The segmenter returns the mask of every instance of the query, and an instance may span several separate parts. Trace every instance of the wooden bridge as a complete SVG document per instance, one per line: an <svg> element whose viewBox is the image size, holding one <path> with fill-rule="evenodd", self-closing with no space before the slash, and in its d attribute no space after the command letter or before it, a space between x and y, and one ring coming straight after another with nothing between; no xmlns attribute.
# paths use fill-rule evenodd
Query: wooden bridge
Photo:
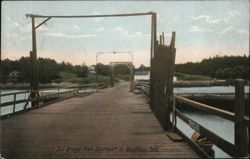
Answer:
<svg viewBox="0 0 250 159"><path fill-rule="evenodd" d="M132 157L145 158L143 157L158 158L195 158L199 157L195 151L185 142L174 142L169 139L143 98L142 95L136 95L128 91L129 83L121 83L118 86L102 90L98 93L84 97L79 96L24 113L4 120L2 120L2 135L1 139L2 145L2 155L8 159L25 158L94 158L99 157L103 158L110 157Z"/></svg>
<svg viewBox="0 0 250 159"><path fill-rule="evenodd" d="M159 41L157 41L157 14L153 12L146 13L105 15L71 16L56 16L26 15L32 19L32 51L30 52L31 66L31 87L28 99L17 99L18 92L6 95L13 95L13 101L1 103L0 108L11 106L13 109L13 113L1 116L1 139L1 155L9 159L26 158L128 158L211 158L198 142L193 141L177 128L177 117L183 121L199 134L203 135L202 141L207 140L220 148L229 155L235 157L249 157L249 153L248 149L249 143L248 129L249 119L245 114L244 99L244 81L240 80L236 81L235 90L235 112L230 112L216 108L178 96L173 94L173 85L174 65L176 49L175 46L175 32L172 32L172 38L169 46L164 44L164 32L160 37ZM89 96L85 93L80 93L81 88L73 88L65 92L58 92L54 94L42 96L39 87L36 44L36 29L52 18L83 18L129 16L151 16L151 45L150 68L150 82L146 88L140 91L149 99L149 104L147 104L142 94L134 94L128 90L133 91L133 84L122 83L115 87L103 89L98 93L93 94ZM186 116L178 110L177 102L182 102L192 107L221 117L234 122L235 141L234 144L227 141ZM16 112L16 104L26 103L23 110ZM47 18L41 23L35 26L35 18ZM111 86L114 77L111 73ZM31 103L31 108L27 108L29 103ZM133 82L132 73L131 74L131 83ZM46 105L46 107L40 107Z"/></svg>

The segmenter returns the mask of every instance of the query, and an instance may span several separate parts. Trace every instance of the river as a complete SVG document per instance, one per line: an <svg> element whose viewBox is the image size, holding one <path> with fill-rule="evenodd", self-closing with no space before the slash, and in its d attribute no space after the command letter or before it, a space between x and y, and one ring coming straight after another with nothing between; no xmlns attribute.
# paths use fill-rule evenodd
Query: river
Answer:
<svg viewBox="0 0 250 159"><path fill-rule="evenodd" d="M198 123L205 127L214 132L221 137L232 143L234 143L234 123L230 121L214 115L204 113L192 112L182 112L186 115ZM178 88L174 88L174 93L234 93L235 91L233 86L215 86L211 87L190 87L186 88L184 87ZM194 132L188 125L181 120L177 118L177 127L188 136L191 137L193 132ZM215 145L213 148L215 151L215 158L228 158L231 156L229 156L217 147ZM1 115L7 114L12 112L12 106L10 106L5 108L1 108L1 112L0 110ZM13 100L13 96L3 96L5 97L1 97L1 103L2 103ZM25 90L2 90L1 94L4 94L14 92L23 91ZM24 99L28 97L28 94L19 94L18 96L17 94L17 99ZM24 104L17 104L16 107L16 111L23 109ZM249 93L249 86L245 86L245 93ZM84 91L88 92L95 91L94 89L88 89L84 90ZM55 89L50 90L46 92L56 92L59 90ZM60 92L66 91L66 89L61 89Z"/></svg>

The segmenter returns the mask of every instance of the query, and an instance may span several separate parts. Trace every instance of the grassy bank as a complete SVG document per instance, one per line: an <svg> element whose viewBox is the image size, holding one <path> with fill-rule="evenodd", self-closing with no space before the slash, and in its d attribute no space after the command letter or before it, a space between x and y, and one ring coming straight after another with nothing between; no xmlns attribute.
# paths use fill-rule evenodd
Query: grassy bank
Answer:
<svg viewBox="0 0 250 159"><path fill-rule="evenodd" d="M85 77L78 77L75 73L61 72L59 73L61 74L59 74L61 78L59 79L54 80L51 82L58 83L74 83L83 84L96 83L96 78L99 83L109 83L110 77L108 76L99 75L98 74L97 79L95 74L87 74L87 76Z"/></svg>
<svg viewBox="0 0 250 159"><path fill-rule="evenodd" d="M211 80L215 80L215 79L208 76L198 75L187 74L181 73L175 73L175 77L176 76L178 81L182 80L183 81L204 81Z"/></svg>

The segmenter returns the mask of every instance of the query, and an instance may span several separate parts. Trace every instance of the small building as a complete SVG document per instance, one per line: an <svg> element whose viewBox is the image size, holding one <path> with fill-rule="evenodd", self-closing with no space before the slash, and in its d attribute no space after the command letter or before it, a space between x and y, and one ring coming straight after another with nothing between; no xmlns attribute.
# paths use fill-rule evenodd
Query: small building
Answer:
<svg viewBox="0 0 250 159"><path fill-rule="evenodd" d="M13 71L9 73L9 77L14 77L12 78L19 77L21 76L21 72L15 71Z"/></svg>
<svg viewBox="0 0 250 159"><path fill-rule="evenodd" d="M173 78L174 83L176 80L177 82L177 77L175 75Z"/></svg>
<svg viewBox="0 0 250 159"><path fill-rule="evenodd" d="M22 78L21 72L17 71L13 71L9 73L8 78L10 82L17 82L21 80Z"/></svg>
<svg viewBox="0 0 250 159"><path fill-rule="evenodd" d="M150 80L150 71L136 71L134 75L134 80ZM177 81L177 77L175 75L173 78L173 81Z"/></svg>
<svg viewBox="0 0 250 159"><path fill-rule="evenodd" d="M95 65L90 66L88 68L88 72L91 74L95 74L96 73L95 69Z"/></svg>
<svg viewBox="0 0 250 159"><path fill-rule="evenodd" d="M134 80L149 80L150 78L150 71L136 71L134 75Z"/></svg>

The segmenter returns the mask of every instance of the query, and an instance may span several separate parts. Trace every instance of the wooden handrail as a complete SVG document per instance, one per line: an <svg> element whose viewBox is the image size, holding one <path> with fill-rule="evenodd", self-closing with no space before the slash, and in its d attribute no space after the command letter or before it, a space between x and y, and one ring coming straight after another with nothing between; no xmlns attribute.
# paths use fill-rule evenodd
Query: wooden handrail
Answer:
<svg viewBox="0 0 250 159"><path fill-rule="evenodd" d="M201 103L188 99L184 97L178 96L174 95L176 96L174 96L176 100L180 101L188 105L189 106L205 111L209 113L211 113L219 116L229 120L232 121L234 121L235 115L236 114L222 109L216 108L213 107L205 104Z"/></svg>
<svg viewBox="0 0 250 159"><path fill-rule="evenodd" d="M212 114L217 115L221 117L229 120L234 122L235 120L235 113L218 108L215 108L211 106L198 102L194 101L184 97L175 95L174 97L176 101L177 100L180 101L194 108L196 108L207 112ZM249 117L247 116L245 116L244 119L244 124L247 125L248 125L249 121Z"/></svg>
<svg viewBox="0 0 250 159"><path fill-rule="evenodd" d="M0 107L4 107L17 104L24 103L29 101L29 99L23 99L19 100L13 101L2 103L1 103ZM30 101L31 101L31 100L30 99Z"/></svg>
<svg viewBox="0 0 250 159"><path fill-rule="evenodd" d="M0 97L5 96L13 95L18 94L29 93L31 91L23 91L19 92L15 92L3 94L0 94Z"/></svg>
<svg viewBox="0 0 250 159"><path fill-rule="evenodd" d="M176 115L186 123L194 130L199 133L204 135L206 137L213 143L223 150L224 151L231 155L231 156L235 156L236 151L236 147L231 143L220 137L206 128L202 126L194 121L177 110L176 111Z"/></svg>
<svg viewBox="0 0 250 159"><path fill-rule="evenodd" d="M248 136L247 129L249 121L249 117L245 116L244 84L244 80L236 80L235 89L235 113L230 112L222 109L217 108L201 103L188 99L187 98L175 95L173 100L181 101L189 106L199 109L212 114L217 115L224 118L234 122L235 132L235 144L233 144L218 136L209 130L192 120L183 114L179 111L175 109L176 105L174 103L173 106L173 116L174 114L173 120L177 116L186 123L193 129L206 137L225 152L234 157L245 157L249 156L248 147ZM175 123L173 121L173 127L176 127Z"/></svg>
<svg viewBox="0 0 250 159"><path fill-rule="evenodd" d="M16 94L29 93L33 92L31 91L24 91L20 92L15 92L11 93L1 94L1 96L7 96L14 95L14 101L7 102L3 103L0 104L0 108L13 105L13 107L17 105L15 104L25 103L33 101L37 101L37 99L24 99L16 100ZM50 94L45 95L40 97L39 100L40 101L41 101L46 98L54 96L58 96L62 94L72 93L77 91L82 90L76 87L72 87L72 90L70 90L62 92L57 92ZM90 84L86 85L82 85L79 87L86 87L97 86L94 84ZM78 89L73 89L73 88L77 88ZM45 89L43 90L47 90L49 89ZM56 88L51 88L54 89ZM14 108L13 109L14 111Z"/></svg>

